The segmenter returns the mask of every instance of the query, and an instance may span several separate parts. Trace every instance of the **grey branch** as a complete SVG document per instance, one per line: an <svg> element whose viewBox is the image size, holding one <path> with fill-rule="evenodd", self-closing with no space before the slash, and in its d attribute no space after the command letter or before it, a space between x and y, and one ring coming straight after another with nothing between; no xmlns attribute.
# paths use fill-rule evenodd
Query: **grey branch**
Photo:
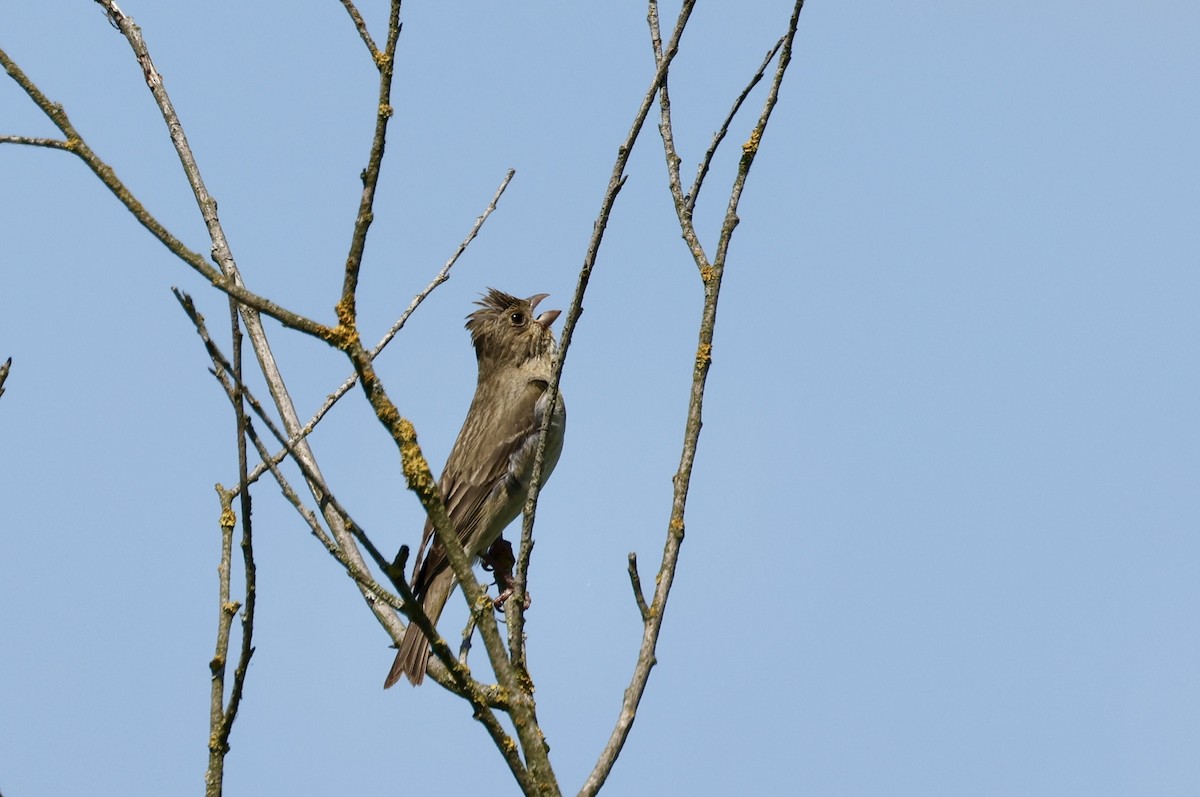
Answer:
<svg viewBox="0 0 1200 797"><path fill-rule="evenodd" d="M366 45L373 59L377 60L379 57L379 52L367 28L365 21L352 0L340 0L349 14L360 36Z"/></svg>
<svg viewBox="0 0 1200 797"><path fill-rule="evenodd" d="M674 148L669 100L664 80L660 95L662 118L660 127L669 174L668 185L676 204L683 236L697 264L704 287L704 298L680 466L673 480L674 491L662 562L656 578L653 599L647 608L641 593L635 558L630 559L630 574L643 623L643 638L629 687L625 691L616 725L592 772L581 789L580 795L595 795L602 786L621 751L633 723L652 668L656 663L655 651L685 532L684 516L689 485L700 433L705 385L711 362L717 303L730 238L737 222L736 210L747 175L778 96L779 87L791 58L791 50L804 0L796 0L788 29L778 49L777 69L762 112L743 150L733 184L714 259L710 265L691 224L691 210L682 195L678 173L679 158ZM658 32L657 4L652 0L649 21L655 54L661 64L668 55L661 48ZM692 191L697 194L706 172L705 164ZM748 89L735 102L730 119L745 99Z"/></svg>
<svg viewBox="0 0 1200 797"><path fill-rule="evenodd" d="M0 143L7 143L49 148L69 151L73 148L68 140L14 135L0 135Z"/></svg>

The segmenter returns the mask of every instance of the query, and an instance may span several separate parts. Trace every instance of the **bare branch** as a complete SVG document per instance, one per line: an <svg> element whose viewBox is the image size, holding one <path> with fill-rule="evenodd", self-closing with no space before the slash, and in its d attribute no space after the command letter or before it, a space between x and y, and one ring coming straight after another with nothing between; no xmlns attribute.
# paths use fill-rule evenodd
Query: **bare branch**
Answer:
<svg viewBox="0 0 1200 797"><path fill-rule="evenodd" d="M391 101L391 90L394 73L395 52L400 32L399 16L401 4L400 0L392 0L389 17L388 36L385 53L376 55L375 59L380 73L375 129L366 167L362 173L363 189L351 239L350 249L346 262L342 295L336 309L339 320L343 325L353 325L356 320L355 302L358 279L368 231L374 217L373 205L385 147L387 126L393 112Z"/></svg>
<svg viewBox="0 0 1200 797"><path fill-rule="evenodd" d="M349 14L360 36L366 45L370 53L373 60L378 61L380 55L374 42L368 31L365 21L352 0L340 0Z"/></svg>
<svg viewBox="0 0 1200 797"><path fill-rule="evenodd" d="M225 757L230 750L228 741L239 709L249 663L253 653L253 632L256 602L256 568L253 555L251 498L246 482L248 467L246 440L249 421L242 401L230 395L234 410L239 479L242 488L240 498L244 587L244 602L241 613L242 623L241 646L228 701L223 705L230 627L237 604L230 601L232 524L235 519L231 504L232 494L218 487L221 503L222 555L219 567L220 621L217 638L217 650L213 660L212 706L210 712L209 764L205 775L206 793L212 797L222 794ZM236 302L230 298L229 306L234 354L233 377L240 384L242 369L242 347Z"/></svg>
<svg viewBox="0 0 1200 797"><path fill-rule="evenodd" d="M659 91L660 118L659 129L663 144L668 176L668 188L672 196L679 220L683 237L694 259L702 269L707 265L705 253L692 222L692 215L683 192L680 171L681 159L677 152L673 137L673 129L668 84L665 79ZM663 56L656 5L652 2L652 8L648 20L651 30L651 42L656 60L661 63ZM694 185L693 193L699 190Z"/></svg>
<svg viewBox="0 0 1200 797"><path fill-rule="evenodd" d="M784 38L781 38L768 52L756 73L733 104L721 127L714 135L713 140L697 168L697 174L684 203L689 220L697 201L703 183L716 152L727 133L732 121L753 89L762 80L766 69L784 44Z"/></svg>
<svg viewBox="0 0 1200 797"><path fill-rule="evenodd" d="M242 631L239 660L234 672L234 679L226 710L226 727L231 728L236 718L243 692L249 663L254 651L253 644L253 631L257 600L256 567L253 550L252 502L247 482L248 477L247 432L250 423L243 402L237 400L234 404L236 424L242 536L241 542L244 586L244 603L241 614ZM243 343L236 301L229 299L230 333L233 346L233 377L237 384L243 384ZM224 737L228 740L228 729Z"/></svg>
<svg viewBox="0 0 1200 797"><path fill-rule="evenodd" d="M732 233L738 222L737 209L746 179L777 101L783 78L791 60L792 46L804 0L796 0L788 31L779 46L779 56L775 74L758 121L746 143L742 147L743 152L731 191L726 216L718 242L715 263L718 268L718 283L722 274Z"/></svg>
<svg viewBox="0 0 1200 797"><path fill-rule="evenodd" d="M12 362L12 358L10 356L0 367L0 397L5 392L3 386L10 372Z"/></svg>
<svg viewBox="0 0 1200 797"><path fill-rule="evenodd" d="M624 744L633 723L652 668L656 662L655 651L685 532L684 514L691 475L701 429L704 392L712 357L712 346L718 299L730 237L737 223L736 208L752 161L778 96L778 91L790 60L792 46L804 0L796 0L788 29L779 48L777 70L762 113L749 141L744 145L714 260L710 266L692 228L690 208L682 201L678 181L678 155L674 152L669 105L664 84L661 98L664 151L668 164L670 190L676 201L682 231L699 269L704 286L704 299L680 464L674 479L672 507L662 559L651 604L643 609L643 638L629 687L625 691L617 723L595 766L579 794L593 796L601 788ZM653 37L656 21L655 4L652 0L650 22ZM636 568L631 560L631 578L636 578ZM744 98L740 97L735 103L735 111ZM635 593L640 595L640 588L635 584ZM701 184L704 175L697 174ZM692 190L697 194L699 183Z"/></svg>
<svg viewBox="0 0 1200 797"><path fill-rule="evenodd" d="M68 140L12 135L0 135L0 144L7 143L49 148L70 151L72 150L72 145Z"/></svg>
<svg viewBox="0 0 1200 797"><path fill-rule="evenodd" d="M644 623L650 622L650 610L647 605L645 599L638 570L636 553L631 552L628 557L628 571L635 600L638 609Z"/></svg>
<svg viewBox="0 0 1200 797"><path fill-rule="evenodd" d="M216 797L222 793L223 769L224 756L228 750L228 736L232 726L225 713L224 698L226 665L232 619L241 605L230 600L230 590L233 529L236 523L236 518L227 496L218 488L222 505L219 521L221 533L221 556L218 568L219 588L219 604L218 627L215 653L209 665L212 676L210 710L209 763L205 774L206 796Z"/></svg>

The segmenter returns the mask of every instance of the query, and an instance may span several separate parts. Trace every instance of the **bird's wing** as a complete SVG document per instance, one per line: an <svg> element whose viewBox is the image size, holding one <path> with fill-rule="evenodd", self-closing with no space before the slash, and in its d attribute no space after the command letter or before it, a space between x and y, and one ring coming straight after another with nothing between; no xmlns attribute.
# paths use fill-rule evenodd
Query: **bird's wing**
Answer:
<svg viewBox="0 0 1200 797"><path fill-rule="evenodd" d="M537 443L541 420L538 404L548 385L545 380L535 379L529 381L516 399L495 421L506 428L496 429L488 436L497 442L489 451L477 453L468 464L459 462L458 450L452 451L440 483L449 518L459 541L473 557L484 552L473 548L487 542L481 538L497 520L496 515L520 487L528 468L527 461ZM414 573L413 592L419 598L434 576L448 565L444 550L434 539L432 523L427 519ZM516 514L504 520L506 526ZM427 558L421 557L428 550Z"/></svg>

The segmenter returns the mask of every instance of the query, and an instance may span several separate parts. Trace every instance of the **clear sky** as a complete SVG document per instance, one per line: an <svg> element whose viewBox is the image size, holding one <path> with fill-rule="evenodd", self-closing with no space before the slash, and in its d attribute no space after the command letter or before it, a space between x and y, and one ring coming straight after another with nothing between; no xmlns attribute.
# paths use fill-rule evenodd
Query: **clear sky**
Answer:
<svg viewBox="0 0 1200 797"><path fill-rule="evenodd" d="M1197 795L1200 790L1200 419L1197 412L1200 327L1200 7L1192 2L811 2L802 15L794 62L749 181L729 261L682 559L649 689L609 789L612 794L1017 795ZM0 413L0 788L6 796L198 794L206 759L209 670L217 614L218 506L212 484L236 481L231 414L170 286L187 289L220 331L226 302L153 240L71 155L0 145L0 356L15 359ZM377 366L439 471L471 399L475 364L461 320L487 285L566 307L615 154L653 70L641 3L406 3L390 142L360 289L363 336L375 340L456 248L510 166L518 175L478 240ZM540 502L528 634L541 715L564 790L578 788L611 730L641 635L624 559L637 550L648 580L662 548L696 336L701 287L672 217L653 116L629 167L563 379L570 416L565 453ZM249 287L322 320L332 320L375 111L376 74L340 3L127 3L171 91ZM393 654L357 592L269 484L254 494L260 595L255 654L228 764L228 794L517 793L501 761L466 706L436 687L379 689ZM0 41L156 215L193 248L206 253L208 239L129 47L90 2L11 0L0 15ZM672 78L677 140L689 174L736 95L786 25L790 3L700 3ZM321 426L312 443L341 500L386 550L418 541L422 511L402 485L396 452L356 391ZM328 347L268 325L302 415L310 412L349 370ZM711 247L736 155L763 101L760 88L737 123L698 212L703 242ZM12 82L0 80L0 134L50 135L55 131ZM384 2L361 3L379 37ZM442 629L455 635L466 610L456 603Z"/></svg>

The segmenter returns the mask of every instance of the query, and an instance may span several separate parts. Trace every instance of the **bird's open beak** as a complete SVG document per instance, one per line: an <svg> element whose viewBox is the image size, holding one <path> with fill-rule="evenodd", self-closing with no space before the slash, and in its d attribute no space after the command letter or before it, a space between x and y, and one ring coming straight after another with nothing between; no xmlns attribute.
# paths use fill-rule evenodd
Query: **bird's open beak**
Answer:
<svg viewBox="0 0 1200 797"><path fill-rule="evenodd" d="M547 330L559 316L562 312L559 310L549 310L544 312L535 319L536 323ZM529 303L531 311L535 310L538 304L550 295L545 293L532 296L527 299Z"/></svg>

